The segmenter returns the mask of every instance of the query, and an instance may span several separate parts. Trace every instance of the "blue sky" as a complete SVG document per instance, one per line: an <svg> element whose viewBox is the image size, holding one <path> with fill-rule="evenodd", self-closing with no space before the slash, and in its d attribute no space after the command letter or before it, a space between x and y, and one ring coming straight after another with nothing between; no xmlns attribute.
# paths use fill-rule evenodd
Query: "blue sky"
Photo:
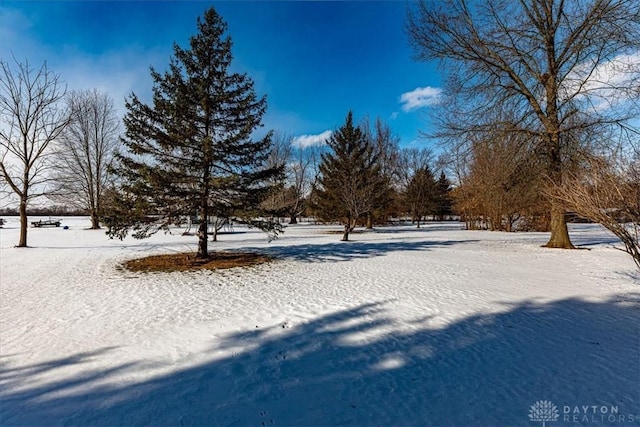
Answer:
<svg viewBox="0 0 640 427"><path fill-rule="evenodd" d="M12 52L20 62L27 58L35 67L46 60L51 69L60 75L70 89L99 88L113 97L120 112L124 113L124 97L132 92L149 101L152 86L149 65L161 71L167 66L174 42L185 46L189 37L197 32L196 18L212 5L227 22L234 45L235 70L248 73L255 81L258 94L268 96L268 111L264 119L265 127L296 137L307 135L306 142L341 125L350 109L358 120L366 115L373 119L378 116L387 121L404 146L427 146L433 142L420 138L419 131L427 130L429 105L438 98L440 79L435 65L414 61L404 28L408 3L404 1L309 2L243 1L210 2L198 1L171 2L129 1L0 1L0 57L10 60Z"/></svg>

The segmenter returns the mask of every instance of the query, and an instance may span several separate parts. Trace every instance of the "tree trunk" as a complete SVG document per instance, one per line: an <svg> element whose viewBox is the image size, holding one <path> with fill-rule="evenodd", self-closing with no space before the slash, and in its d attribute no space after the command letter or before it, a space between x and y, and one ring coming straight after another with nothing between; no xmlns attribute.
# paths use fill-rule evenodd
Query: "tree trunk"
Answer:
<svg viewBox="0 0 640 427"><path fill-rule="evenodd" d="M20 221L20 233L19 242L17 247L27 247L27 229L28 221L26 209L27 207L27 202L25 197L24 199L20 201L19 209Z"/></svg>
<svg viewBox="0 0 640 427"><path fill-rule="evenodd" d="M566 222L564 209L554 203L551 210L551 218L550 227L551 235L549 240L543 247L552 248L575 249L575 246L571 243Z"/></svg>
<svg viewBox="0 0 640 427"><path fill-rule="evenodd" d="M91 221L91 229L100 229L99 216L97 210L92 210L90 215Z"/></svg>
<svg viewBox="0 0 640 427"><path fill-rule="evenodd" d="M341 240L342 241L348 241L349 239L350 224L348 222L344 227L344 231L343 236Z"/></svg>
<svg viewBox="0 0 640 427"><path fill-rule="evenodd" d="M214 223L213 231L212 236L212 242L217 242L218 228L216 224Z"/></svg>
<svg viewBox="0 0 640 427"><path fill-rule="evenodd" d="M289 224L297 224L297 219L295 214L292 214L290 218L290 220Z"/></svg>
<svg viewBox="0 0 640 427"><path fill-rule="evenodd" d="M198 250L196 256L198 258L208 258L208 251L207 230L208 228L206 219L200 222L198 230Z"/></svg>
<svg viewBox="0 0 640 427"><path fill-rule="evenodd" d="M417 220L417 228L420 228L420 217L418 217Z"/></svg>
<svg viewBox="0 0 640 427"><path fill-rule="evenodd" d="M547 130L549 163L549 177L554 185L562 186L563 180L563 160L561 154L560 123L558 109L558 97L559 89L557 81L558 69L555 61L556 57L554 41L552 37L546 37L545 42L548 55L549 77L544 81L547 101L546 110L546 114L549 120L545 125ZM551 235L549 240L543 247L553 248L575 249L569 237L565 216L565 209L556 201L552 201L551 207L550 226Z"/></svg>
<svg viewBox="0 0 640 427"><path fill-rule="evenodd" d="M198 229L197 236L198 234L198 248L196 258L208 258L208 241L207 237L208 229L208 209L205 207L200 209L200 213L201 219Z"/></svg>
<svg viewBox="0 0 640 427"><path fill-rule="evenodd" d="M347 218L347 220L344 227L344 231L342 241L348 241L350 232L355 228L356 224L358 218Z"/></svg>
<svg viewBox="0 0 640 427"><path fill-rule="evenodd" d="M566 222L565 213L565 209L556 201L552 201L550 221L550 227L551 235L549 241L543 246L549 248L575 249L575 246L571 243ZM554 185L561 186L563 181L562 166L562 160L560 156L560 140L557 132L550 136L551 143L550 146L550 171L549 175Z"/></svg>
<svg viewBox="0 0 640 427"><path fill-rule="evenodd" d="M368 216L367 214L366 228L371 230L372 228L373 230L373 217L370 213Z"/></svg>

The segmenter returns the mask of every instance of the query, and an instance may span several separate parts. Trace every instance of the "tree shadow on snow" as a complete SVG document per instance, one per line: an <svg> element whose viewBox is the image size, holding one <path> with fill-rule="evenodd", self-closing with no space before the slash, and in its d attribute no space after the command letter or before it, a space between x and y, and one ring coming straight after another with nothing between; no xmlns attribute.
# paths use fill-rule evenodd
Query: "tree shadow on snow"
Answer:
<svg viewBox="0 0 640 427"><path fill-rule="evenodd" d="M616 405L620 415L640 412L640 294L620 296L601 303L570 299L548 303L525 302L506 307L504 312L473 315L444 326L430 325L430 320L405 323L402 329L387 309L393 302L366 304L295 325L286 324L229 335L217 341L210 351L229 350L229 356L137 383L106 386L101 381L116 372L136 371L140 366L120 365L105 371L86 371L76 376L59 375L43 385L33 382L45 367L51 375L62 365L84 362L85 354L18 371L3 371L0 377L0 425L152 425L156 426L313 425L532 426L528 416L530 407L539 400L549 400L559 407L561 423L564 405ZM111 357L107 350L91 357Z"/></svg>
<svg viewBox="0 0 640 427"><path fill-rule="evenodd" d="M477 240L434 240L430 241L420 240L386 240L337 242L313 244L314 243L277 245L262 247L244 247L240 249L244 251L265 253L278 259L314 262L329 262L350 261L356 259L376 257L399 251L423 251L446 246L475 242Z"/></svg>
<svg viewBox="0 0 640 427"><path fill-rule="evenodd" d="M417 227L417 224L408 222L390 225L385 225L374 227L373 231L377 233L391 233L395 234L400 233L427 233L435 231L466 231L465 224L461 222L453 221L427 221L420 223L420 227Z"/></svg>

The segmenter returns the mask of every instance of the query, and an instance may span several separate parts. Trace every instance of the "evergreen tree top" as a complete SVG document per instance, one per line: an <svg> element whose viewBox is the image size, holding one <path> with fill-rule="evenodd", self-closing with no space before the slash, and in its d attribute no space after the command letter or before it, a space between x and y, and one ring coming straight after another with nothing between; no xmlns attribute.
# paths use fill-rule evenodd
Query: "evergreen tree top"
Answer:
<svg viewBox="0 0 640 427"><path fill-rule="evenodd" d="M233 58L232 51L232 40L230 36L226 34L228 26L221 16L216 12L214 8L210 8L205 12L204 17L198 17L197 22L198 33L190 37L189 42L189 50L181 48L178 44L174 44L174 55L178 60L186 66L185 71L189 74L197 75L198 73L203 71L210 72L215 69L216 74L225 73L231 63ZM191 68L198 65L200 68Z"/></svg>

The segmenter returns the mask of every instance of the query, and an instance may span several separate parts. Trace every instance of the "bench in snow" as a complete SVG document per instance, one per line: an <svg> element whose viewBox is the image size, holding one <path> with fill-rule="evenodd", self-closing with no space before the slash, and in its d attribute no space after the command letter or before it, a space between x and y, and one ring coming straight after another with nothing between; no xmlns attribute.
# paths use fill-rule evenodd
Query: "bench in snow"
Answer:
<svg viewBox="0 0 640 427"><path fill-rule="evenodd" d="M61 223L60 221L50 220L41 220L37 221L31 222L31 225L37 228L50 226L48 227L58 227L62 224Z"/></svg>

